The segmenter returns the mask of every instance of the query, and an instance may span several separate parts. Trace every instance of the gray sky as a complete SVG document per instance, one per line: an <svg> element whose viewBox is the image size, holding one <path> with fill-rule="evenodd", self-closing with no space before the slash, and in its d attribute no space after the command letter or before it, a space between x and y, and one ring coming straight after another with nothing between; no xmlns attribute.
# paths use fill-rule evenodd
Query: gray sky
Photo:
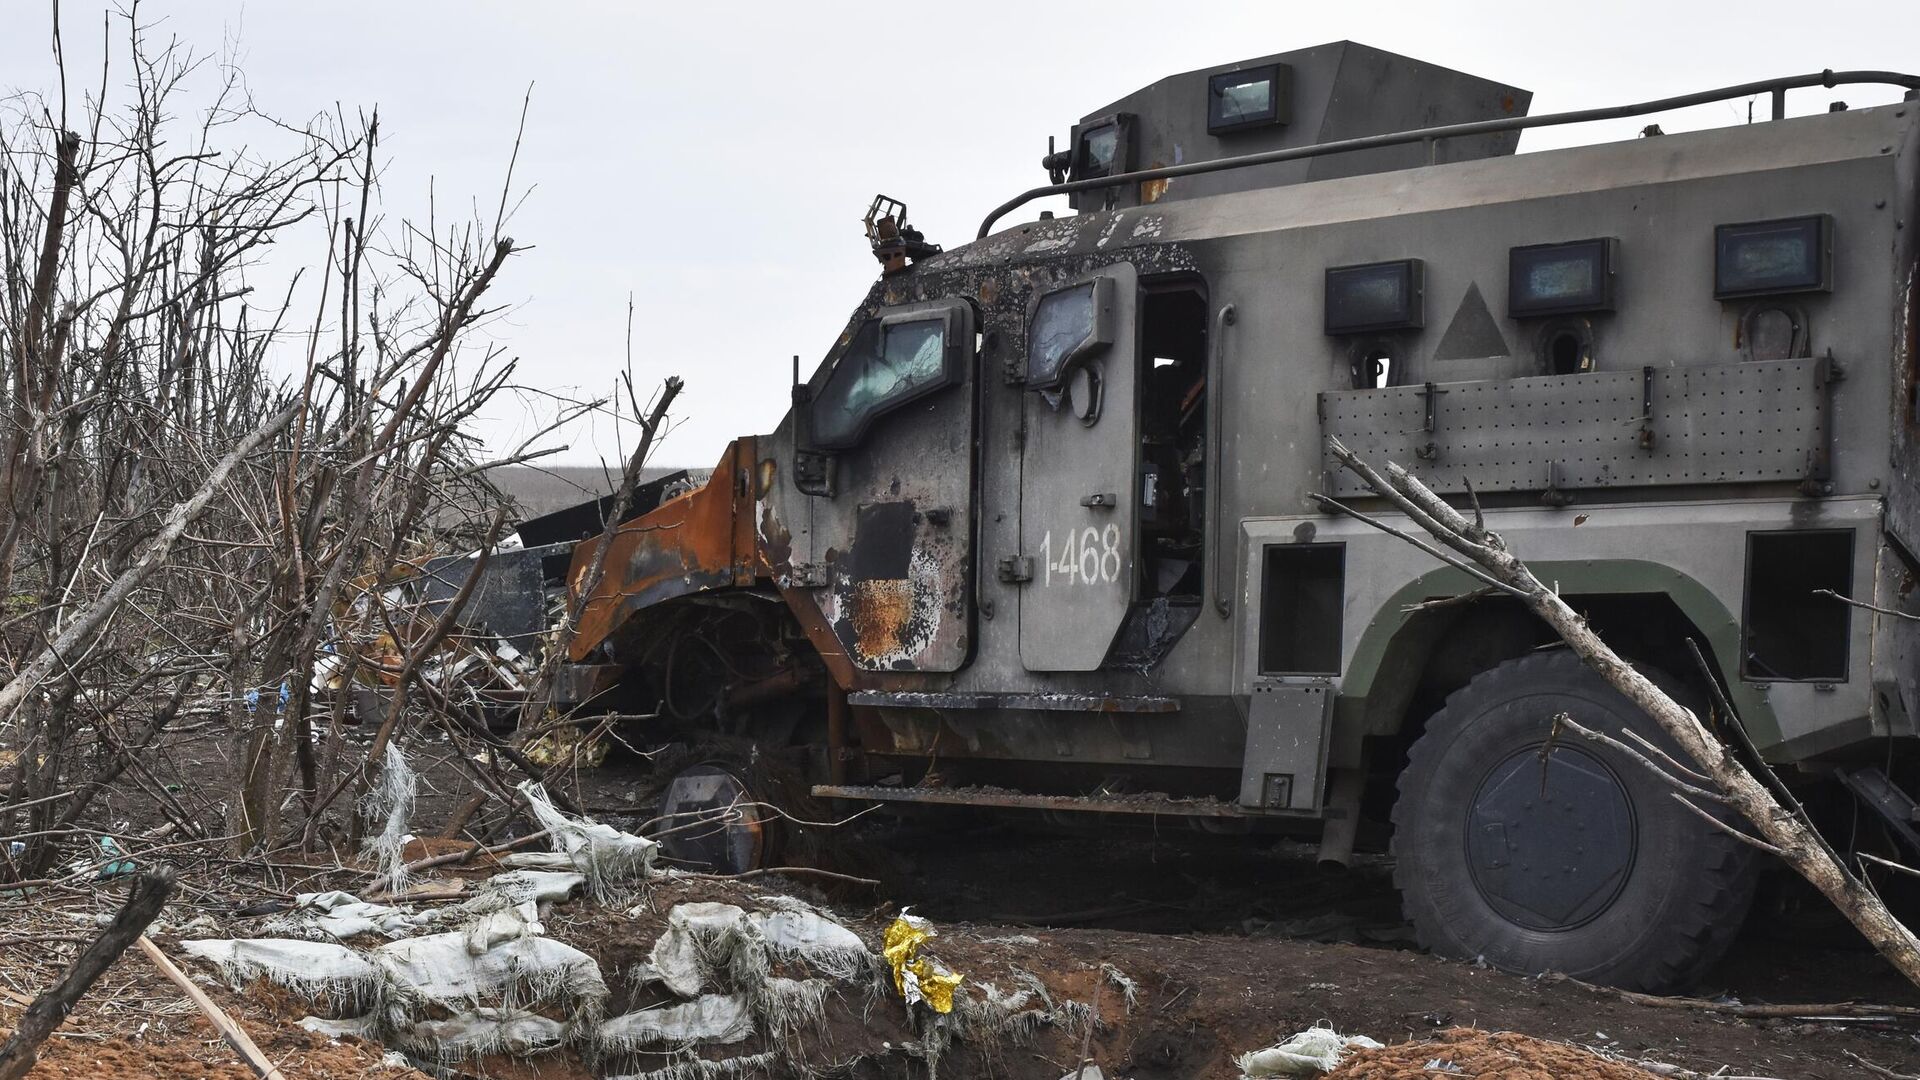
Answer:
<svg viewBox="0 0 1920 1080"><path fill-rule="evenodd" d="M521 357L520 382L584 396L604 395L623 364L627 295L633 295L635 375L647 385L672 372L686 378L680 422L655 461L708 466L732 436L770 430L785 409L791 355L815 365L877 273L857 221L875 191L905 200L928 239L953 247L971 236L986 209L1045 178L1037 163L1050 133L1064 138L1073 119L1165 74L1347 37L1534 90L1534 113L1624 102L1820 68L1920 68L1920 5L1907 0L1720 4L1687 0L1535 4L1377 0L1368 4L1041 2L693 4L442 2L150 0L141 17L215 57L229 40L260 108L296 122L338 104L380 106L388 219L423 215L429 179L443 207L495 203L527 85L533 98L515 181L529 191L507 233L533 248L509 264L495 295L515 308L486 332ZM0 0L0 86L52 91L57 84L47 46L50 0ZM71 71L97 64L102 3L66 0L60 9ZM507 447L552 413L549 400L529 393L493 408L485 434ZM565 431L566 463L617 457L621 435L606 423ZM1521 151L1632 136L1645 121L1526 134ZM1792 112L1822 111L1833 97L1861 106L1897 99L1896 91L1798 91ZM1742 121L1745 107L1726 104L1660 120L1667 131Z"/></svg>

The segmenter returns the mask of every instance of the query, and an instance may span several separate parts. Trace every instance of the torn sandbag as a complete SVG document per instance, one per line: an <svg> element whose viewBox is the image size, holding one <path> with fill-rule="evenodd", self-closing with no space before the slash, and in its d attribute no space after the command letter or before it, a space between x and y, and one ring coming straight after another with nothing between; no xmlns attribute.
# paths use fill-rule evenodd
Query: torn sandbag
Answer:
<svg viewBox="0 0 1920 1080"><path fill-rule="evenodd" d="M450 1063L497 1052L524 1057L560 1046L566 1036L566 1026L560 1021L522 1010L480 1008L445 1019L417 1021L398 1030L393 1041L420 1056Z"/></svg>
<svg viewBox="0 0 1920 1080"><path fill-rule="evenodd" d="M734 1043L751 1037L754 1031L754 1021L745 996L738 994L708 994L683 1003L624 1014L612 1018L599 1025L596 1042L602 1053L621 1054L664 1045L675 1046Z"/></svg>
<svg viewBox="0 0 1920 1080"><path fill-rule="evenodd" d="M362 847L362 855L376 859L381 869L386 891L399 894L405 887L408 868L403 849L411 837L405 830L416 798L417 778L397 744L388 741L378 780L361 801L361 810L369 818L383 822L380 831L368 837Z"/></svg>
<svg viewBox="0 0 1920 1080"><path fill-rule="evenodd" d="M656 842L618 830L588 818L575 818L556 809L538 782L525 780L515 788L524 796L538 823L549 832L554 852L566 855L574 868L586 875L588 886L596 899L605 901L618 883L644 880L650 873L659 846ZM502 859L509 865L517 865L510 854Z"/></svg>
<svg viewBox="0 0 1920 1080"><path fill-rule="evenodd" d="M856 933L820 913L797 903L778 911L753 913L748 917L759 930L775 957L785 962L799 961L818 974L849 981L863 977L876 966L876 958Z"/></svg>
<svg viewBox="0 0 1920 1080"><path fill-rule="evenodd" d="M341 940L369 933L378 933L390 938L403 936L424 925L425 919L391 906L366 902L349 893L336 890L327 892L296 895L294 911L278 918L271 925L297 933L310 929ZM302 915L302 911L319 914Z"/></svg>
<svg viewBox="0 0 1920 1080"><path fill-rule="evenodd" d="M766 942L760 931L739 907L723 903L692 902L678 904L668 914L667 926L651 948L648 961L657 974L658 980L677 996L688 999L697 995L710 982L724 990L753 990L766 981L771 965Z"/></svg>
<svg viewBox="0 0 1920 1080"><path fill-rule="evenodd" d="M1241 1055L1234 1060L1244 1080L1277 1077L1312 1076L1333 1071L1349 1048L1378 1049L1382 1044L1365 1036L1342 1036L1324 1021L1273 1046Z"/></svg>
<svg viewBox="0 0 1920 1080"><path fill-rule="evenodd" d="M608 1080L739 1080L744 1077L770 1075L781 1063L780 1055L773 1050L760 1053L716 1060L709 1060L690 1056L659 1069L641 1073L609 1077Z"/></svg>
<svg viewBox="0 0 1920 1080"><path fill-rule="evenodd" d="M496 1004L526 1007L550 1002L567 1005L584 1018L597 1017L608 992L594 958L563 943L543 937L525 936L495 944L476 955L469 950L469 936L464 930L397 941L372 951L373 964L387 983L395 1023L412 1016L422 1001L440 1006Z"/></svg>
<svg viewBox="0 0 1920 1080"><path fill-rule="evenodd" d="M779 1042L797 1036L801 1029L811 1027L825 1035L825 999L833 986L825 979L799 980L776 976L768 978L760 993L753 996L753 1007L770 1038Z"/></svg>
<svg viewBox="0 0 1920 1080"><path fill-rule="evenodd" d="M329 1018L313 1016L304 1017L297 1023L304 1029L332 1039L351 1037L378 1042L378 1017L372 1013L367 1015L341 1018Z"/></svg>
<svg viewBox="0 0 1920 1080"><path fill-rule="evenodd" d="M344 1009L370 1005L379 999L381 975L378 969L357 951L339 944L283 939L199 939L180 943L186 953L216 965L223 979L236 989L259 977L311 1000L324 996Z"/></svg>
<svg viewBox="0 0 1920 1080"><path fill-rule="evenodd" d="M923 1000L937 1013L946 1014L952 1012L954 992L964 978L928 957L918 956L918 950L922 944L937 934L929 920L903 911L885 932L883 955L892 970L896 989L909 1006Z"/></svg>

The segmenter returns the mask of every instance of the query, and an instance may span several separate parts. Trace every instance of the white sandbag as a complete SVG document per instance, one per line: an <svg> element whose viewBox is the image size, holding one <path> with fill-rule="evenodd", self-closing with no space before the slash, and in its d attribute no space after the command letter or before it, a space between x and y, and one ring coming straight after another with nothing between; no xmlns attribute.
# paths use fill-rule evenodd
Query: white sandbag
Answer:
<svg viewBox="0 0 1920 1080"><path fill-rule="evenodd" d="M322 893L298 894L295 903L295 912L317 912L310 915L291 914L277 921L296 932L310 927L338 940L369 933L378 933L390 938L404 936L417 928L421 919L395 907L361 901L353 894L336 890Z"/></svg>
<svg viewBox="0 0 1920 1080"><path fill-rule="evenodd" d="M693 998L710 982L724 990L755 989L765 981L770 965L766 943L759 930L738 906L723 903L693 902L676 905L669 913L667 926L650 951L648 960L663 984L678 997Z"/></svg>
<svg viewBox="0 0 1920 1080"><path fill-rule="evenodd" d="M447 1019L419 1021L401 1028L396 1035L396 1042L418 1054L450 1062L488 1054L501 1053L524 1057L557 1047L566 1036L565 1025L558 1020L519 1010L480 1008Z"/></svg>
<svg viewBox="0 0 1920 1080"><path fill-rule="evenodd" d="M516 788L526 799L538 823L549 832L554 851L568 856L574 868L587 876L588 886L597 899L607 899L615 885L646 879L649 875L659 847L656 842L618 830L588 818L575 818L555 808L538 782L524 781Z"/></svg>
<svg viewBox="0 0 1920 1080"><path fill-rule="evenodd" d="M397 941L373 951L373 964L396 995L441 1004L481 1004L489 1001L526 1005L559 1000L597 1011L608 992L594 958L563 943L542 937L518 937L495 945L476 955L469 951L469 936L464 930Z"/></svg>
<svg viewBox="0 0 1920 1080"><path fill-rule="evenodd" d="M684 1003L625 1014L607 1020L598 1029L597 1042L604 1052L619 1053L654 1047L734 1043L750 1037L754 1030L753 1018L744 995L709 994Z"/></svg>
<svg viewBox="0 0 1920 1080"><path fill-rule="evenodd" d="M799 960L818 973L844 980L855 979L876 968L877 960L857 934L818 912L808 909L785 909L771 912L756 912L748 916L775 955L783 961Z"/></svg>
<svg viewBox="0 0 1920 1080"><path fill-rule="evenodd" d="M332 1039L352 1037L378 1042L377 1017L372 1014L337 1019L312 1016L303 1017L298 1023L304 1029Z"/></svg>
<svg viewBox="0 0 1920 1080"><path fill-rule="evenodd" d="M1242 1055L1234 1060L1244 1080L1258 1080L1271 1077L1297 1077L1312 1076L1333 1071L1349 1048L1379 1049L1382 1044L1365 1036L1342 1036L1323 1022L1274 1046Z"/></svg>
<svg viewBox="0 0 1920 1080"><path fill-rule="evenodd" d="M377 994L381 976L373 964L349 947L330 943L284 939L205 939L181 942L182 949L190 955L211 962L219 968L223 978L236 989L259 977L311 999L326 994L342 1003L371 1001Z"/></svg>

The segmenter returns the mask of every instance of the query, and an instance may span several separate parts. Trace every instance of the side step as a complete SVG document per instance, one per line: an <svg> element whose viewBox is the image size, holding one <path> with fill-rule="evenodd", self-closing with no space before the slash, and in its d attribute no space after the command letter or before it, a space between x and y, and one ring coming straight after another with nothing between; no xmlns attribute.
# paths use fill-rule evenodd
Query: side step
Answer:
<svg viewBox="0 0 1920 1080"><path fill-rule="evenodd" d="M1017 710L1149 714L1163 714L1179 712L1179 699L1156 696L1124 696L1070 693L984 693L859 691L847 695L849 705L885 708L912 708L970 710Z"/></svg>
<svg viewBox="0 0 1920 1080"><path fill-rule="evenodd" d="M811 792L816 797L920 804L1209 818L1236 818L1256 816L1244 814L1236 805L1209 798L1178 798L1162 794L1075 796L1039 795L992 788L921 788L848 785L815 785Z"/></svg>
<svg viewBox="0 0 1920 1080"><path fill-rule="evenodd" d="M1839 778L1861 801L1879 815L1910 851L1920 855L1920 831L1916 831L1916 824L1920 824L1920 806L1879 768L1870 766L1839 771Z"/></svg>

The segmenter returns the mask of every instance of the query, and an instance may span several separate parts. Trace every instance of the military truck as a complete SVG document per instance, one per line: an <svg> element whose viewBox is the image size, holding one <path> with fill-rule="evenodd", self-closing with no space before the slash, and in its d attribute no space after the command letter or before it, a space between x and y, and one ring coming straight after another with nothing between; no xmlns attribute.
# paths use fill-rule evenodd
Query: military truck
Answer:
<svg viewBox="0 0 1920 1080"><path fill-rule="evenodd" d="M564 683L571 700L656 713L642 737L700 747L667 791L671 810L737 805L741 820L704 857L735 870L775 857L776 827L753 762L777 762L821 799L1083 815L1315 841L1328 862L1389 842L1407 914L1427 947L1503 967L1654 989L1687 983L1718 957L1742 923L1759 873L1755 852L1607 746L1564 739L1544 754L1555 714L1673 748L1518 605L1397 538L1312 501L1321 492L1371 514L1385 506L1326 452L1332 435L1376 464L1395 460L1485 520L1619 650L1802 791L1872 823L1839 843L1912 842L1920 704L1919 571L1920 77L1831 70L1624 106L1531 116L1526 90L1345 41L1171 76L1084 116L1042 161L1051 181L996 208L973 241L943 250L911 227L901 204L876 199L867 233L883 272L810 373L793 358L792 408L772 431L733 441L704 486L668 501L576 551L569 574L584 606ZM1640 116L1713 101L1759 109L1757 123L1516 155L1527 128ZM1788 92L1889 83L1898 103L1785 118ZM1059 194L1074 213L1004 224L1014 210Z"/></svg>

